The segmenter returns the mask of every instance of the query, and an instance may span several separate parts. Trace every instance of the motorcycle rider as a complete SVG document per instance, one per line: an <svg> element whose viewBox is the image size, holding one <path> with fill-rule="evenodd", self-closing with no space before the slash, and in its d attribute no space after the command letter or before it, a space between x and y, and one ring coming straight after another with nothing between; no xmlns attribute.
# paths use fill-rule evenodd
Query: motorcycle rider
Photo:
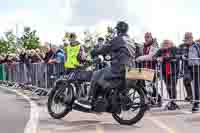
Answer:
<svg viewBox="0 0 200 133"><path fill-rule="evenodd" d="M135 50L133 46L132 47L132 42L128 35L127 34L129 27L127 23L122 21L119 21L116 26L117 36L112 39L109 44L106 44L99 48L93 50L91 53L92 56L108 54L110 54L112 59L111 62L111 67L108 67L95 72L94 73L91 82L91 86L89 98L81 98L75 101L75 104L79 105L86 108L91 109L93 101L97 98L97 94L99 90L100 89L117 88L122 87L119 89L124 89L125 87L125 76L125 70L126 66L134 66L135 54Z"/></svg>

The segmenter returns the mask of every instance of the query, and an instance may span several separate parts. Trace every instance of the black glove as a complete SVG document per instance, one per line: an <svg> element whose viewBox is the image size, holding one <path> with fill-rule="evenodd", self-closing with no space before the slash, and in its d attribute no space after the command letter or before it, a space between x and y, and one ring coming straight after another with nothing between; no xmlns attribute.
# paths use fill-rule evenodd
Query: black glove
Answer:
<svg viewBox="0 0 200 133"><path fill-rule="evenodd" d="M101 59L100 58L96 58L92 61L95 63L101 63Z"/></svg>
<svg viewBox="0 0 200 133"><path fill-rule="evenodd" d="M89 53L91 54L91 58L93 59L99 54L97 54L95 49L94 49Z"/></svg>

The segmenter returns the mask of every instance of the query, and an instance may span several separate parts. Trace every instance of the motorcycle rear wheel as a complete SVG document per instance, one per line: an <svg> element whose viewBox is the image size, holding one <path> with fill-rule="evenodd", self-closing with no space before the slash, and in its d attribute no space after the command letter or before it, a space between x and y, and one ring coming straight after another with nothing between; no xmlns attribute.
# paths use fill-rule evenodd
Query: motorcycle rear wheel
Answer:
<svg viewBox="0 0 200 133"><path fill-rule="evenodd" d="M123 125L131 125L135 124L140 121L143 117L146 111L146 107L147 109L145 102L145 95L141 88L135 86L134 88L129 88L127 89L133 91L133 92L138 94L136 99L132 98L129 99L132 101L131 106L133 106L133 108L131 107L129 108L134 110L128 110L128 112L126 108L126 112L131 113L136 112L136 115L132 116L131 117L131 118L127 120L127 119L122 118L121 116L125 109L122 106L124 105L121 105L121 110L120 114L118 113L113 113L112 115L115 120L119 123ZM137 99L141 101L140 102L136 102L135 100ZM138 112L135 111L138 109ZM131 94L127 94L127 96L129 95Z"/></svg>

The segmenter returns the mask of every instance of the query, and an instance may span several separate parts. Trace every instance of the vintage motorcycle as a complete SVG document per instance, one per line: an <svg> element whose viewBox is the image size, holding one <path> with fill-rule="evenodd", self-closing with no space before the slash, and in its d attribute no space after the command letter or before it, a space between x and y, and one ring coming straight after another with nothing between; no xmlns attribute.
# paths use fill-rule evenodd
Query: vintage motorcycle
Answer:
<svg viewBox="0 0 200 133"><path fill-rule="evenodd" d="M51 92L48 98L48 111L51 116L56 119L60 119L64 117L73 110L76 110L89 113L101 113L106 112L111 114L115 120L121 124L127 125L131 125L136 123L142 119L148 107L145 99L145 95L141 87L142 87L137 80L133 80L127 79L125 80L126 84L126 89L120 89L120 84L112 83L116 79L111 79L110 82L113 86L106 89L102 92L99 92L97 99L93 102L92 107L90 110L80 106L74 103L75 100L80 97L86 97L90 88L90 84L92 75L97 69L97 66L105 66L106 60L103 58L97 58L98 62L92 63L95 65L93 68L95 71L81 70L77 70L77 72L73 72L56 80L54 87ZM76 77L82 77L77 79Z"/></svg>
<svg viewBox="0 0 200 133"><path fill-rule="evenodd" d="M135 73L131 73L131 69L127 68L124 74L124 80L121 80L121 82L115 82L115 80L119 81L119 79L109 79L109 84L107 87L101 88L96 99L92 104L92 109L88 109L78 105L73 102L77 99L81 97L86 97L89 95L88 93L91 88L90 87L92 77L96 71L97 71L108 66L111 59L105 57L99 56L92 62L92 66L93 67L89 66L90 70L83 68L86 70L78 70L70 73L57 79L51 92L48 99L48 111L51 116L56 119L60 119L64 117L69 113L74 110L76 110L88 113L102 113L104 112L112 114L112 117L119 123L125 125L131 125L136 123L142 119L144 115L148 108L148 104L146 98L146 96L142 88L143 87L140 81L134 78ZM110 38L112 39L107 39L107 41L112 40L116 34L116 32L112 32ZM126 89L121 89L124 88L120 86L125 83Z"/></svg>

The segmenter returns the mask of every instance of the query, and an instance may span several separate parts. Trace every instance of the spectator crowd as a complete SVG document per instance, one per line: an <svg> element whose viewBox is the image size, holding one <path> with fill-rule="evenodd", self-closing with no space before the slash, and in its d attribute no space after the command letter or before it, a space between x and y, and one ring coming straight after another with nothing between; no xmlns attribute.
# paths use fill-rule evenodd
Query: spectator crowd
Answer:
<svg viewBox="0 0 200 133"><path fill-rule="evenodd" d="M52 48L50 48L50 45L46 44L43 48L39 49L40 48L28 50L23 48L21 49L17 49L17 51L16 53L0 54L0 64L4 64L21 63L27 64L34 63L46 63L50 64L57 63L64 63L64 56L65 58L64 52L63 50L55 46Z"/></svg>
<svg viewBox="0 0 200 133"><path fill-rule="evenodd" d="M190 32L186 32L184 36L183 43L177 46L175 46L173 41L169 39L164 39L160 46L157 41L150 32L146 32L144 36L144 40L145 40L144 44L139 44L132 42L136 49L136 62L143 62L143 67L148 68L155 69L157 61L162 62L162 72L163 77L169 97L169 98L173 100L169 103L168 109L173 110L177 108L175 101L177 98L177 91L176 89L177 81L181 72L183 73L183 81L187 94L185 100L188 101L194 100L199 101L200 99L200 89L199 85L200 81L200 40L194 41L193 34ZM70 68L71 67L75 68L78 62L83 62L85 54L84 47L77 47L80 51L77 58L77 60L74 65L73 62L69 62L73 64L66 64L65 60L70 58L66 56L66 51L70 51L70 49L63 49L55 47L50 47L49 45L45 45L44 49L35 49L29 50L23 49L18 49L15 54L6 54L8 55L2 54L0 56L0 64L4 64L23 63L23 64L40 63L52 64L59 63L65 63L65 66ZM99 37L96 47L100 47L100 45L104 45L104 38ZM199 102L194 102L192 111L199 111ZM71 43L79 45L80 43L75 40L70 40ZM157 88L153 87L153 96L157 95L156 89ZM193 95L192 84L193 80L194 89L195 95ZM65 39L64 43L64 47L69 44ZM182 62L178 58L180 55ZM180 66L185 66L181 68ZM158 101L161 102L161 100Z"/></svg>
<svg viewBox="0 0 200 133"><path fill-rule="evenodd" d="M158 62L162 62L161 67L161 74L166 86L167 91L170 99L172 100L168 105L168 109L170 110L174 110L178 108L178 106L175 102L177 98L177 80L181 78L183 78L183 83L186 90L187 95L185 99L186 101L190 101L195 100L192 110L193 112L198 111L199 111L200 89L200 47L199 40L195 41L194 42L193 34L190 32L186 32L184 36L183 43L178 46L175 46L173 41L169 39L163 40L163 41L160 48L156 46L152 36L151 33L146 33L144 39L145 37L145 42L141 49L141 53L136 60L138 61L136 62L143 62L144 67L148 68L155 69L155 63L154 61ZM153 87L153 96L155 96L157 92ZM192 89L192 85L193 83L193 87ZM161 102L160 100L157 101Z"/></svg>

